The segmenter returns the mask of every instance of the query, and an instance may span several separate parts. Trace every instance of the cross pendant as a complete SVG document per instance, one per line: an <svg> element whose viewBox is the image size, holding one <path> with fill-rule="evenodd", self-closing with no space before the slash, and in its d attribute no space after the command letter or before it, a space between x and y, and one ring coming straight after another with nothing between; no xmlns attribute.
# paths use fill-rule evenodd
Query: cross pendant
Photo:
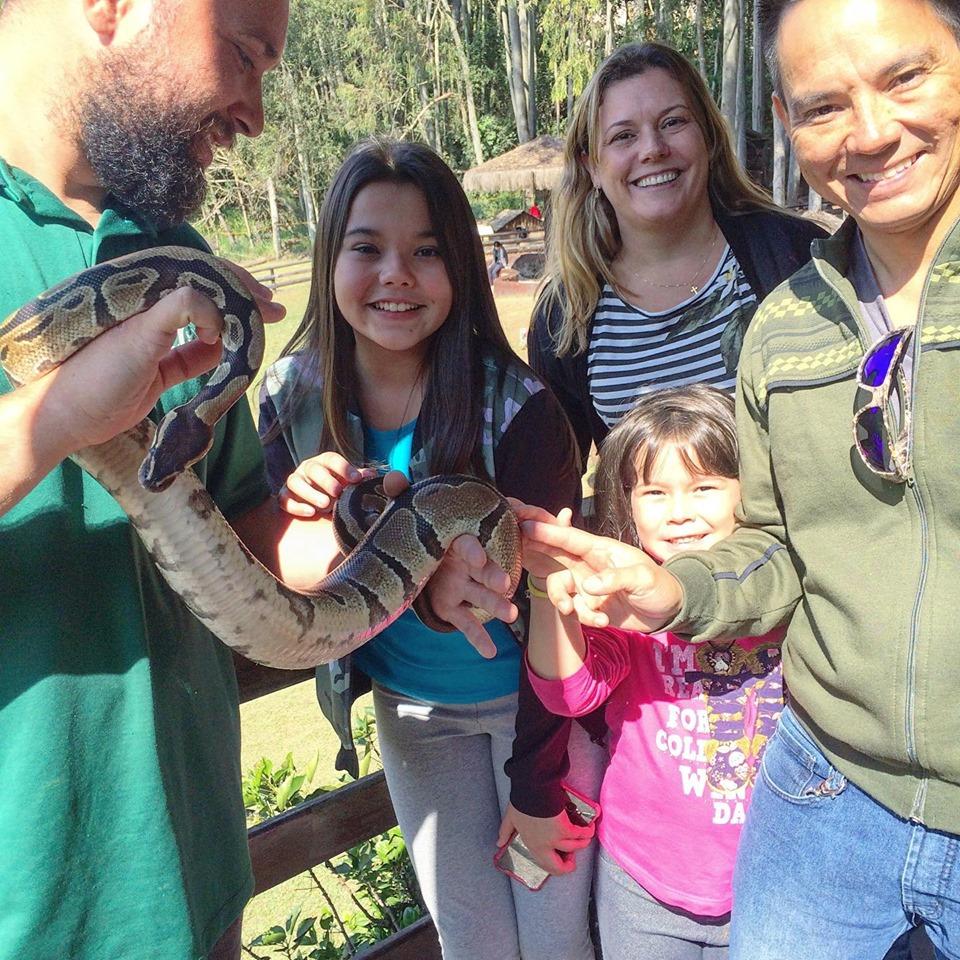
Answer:
<svg viewBox="0 0 960 960"><path fill-rule="evenodd" d="M694 294L698 293L699 287L695 285L692 284L690 287L690 291L693 295Z"/></svg>

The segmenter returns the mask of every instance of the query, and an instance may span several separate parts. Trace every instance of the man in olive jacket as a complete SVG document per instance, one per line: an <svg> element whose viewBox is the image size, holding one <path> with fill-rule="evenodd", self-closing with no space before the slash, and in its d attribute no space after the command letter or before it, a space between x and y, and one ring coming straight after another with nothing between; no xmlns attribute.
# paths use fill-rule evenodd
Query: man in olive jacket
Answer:
<svg viewBox="0 0 960 960"><path fill-rule="evenodd" d="M762 761L736 871L731 954L735 960L878 960L907 928L922 922L941 957L960 958L960 662L956 622L960 596L960 193L960 15L956 5L928 0L766 0L762 7L765 45L776 89L774 102L809 186L851 214L835 237L813 243L813 260L765 299L747 334L741 358L738 397L744 523L728 540L708 552L685 554L660 569L639 552L608 541L601 550L577 531L543 523L526 524L528 535L559 548L574 574L569 587L582 621L685 633L694 642L760 634L787 622L784 663L790 703Z"/></svg>

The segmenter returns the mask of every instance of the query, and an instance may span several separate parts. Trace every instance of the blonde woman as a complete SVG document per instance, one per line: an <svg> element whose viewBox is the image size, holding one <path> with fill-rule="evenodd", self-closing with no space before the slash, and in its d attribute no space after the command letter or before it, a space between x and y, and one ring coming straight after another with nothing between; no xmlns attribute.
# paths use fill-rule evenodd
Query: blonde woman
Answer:
<svg viewBox="0 0 960 960"><path fill-rule="evenodd" d="M652 389L701 382L732 390L743 333L760 300L810 258L810 241L825 234L819 226L776 207L739 165L724 121L697 71L676 51L654 42L623 45L603 62L578 101L566 140L564 178L554 201L547 283L535 311L527 341L531 364L554 390L574 425L584 457L642 394Z"/></svg>

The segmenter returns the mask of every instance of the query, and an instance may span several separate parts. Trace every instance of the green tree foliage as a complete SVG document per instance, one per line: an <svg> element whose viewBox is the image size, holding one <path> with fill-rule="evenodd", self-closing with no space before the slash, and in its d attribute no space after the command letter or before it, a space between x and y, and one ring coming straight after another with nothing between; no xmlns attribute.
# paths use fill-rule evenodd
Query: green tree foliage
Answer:
<svg viewBox="0 0 960 960"><path fill-rule="evenodd" d="M375 133L429 142L457 172L474 165L478 151L487 159L517 145L520 133L511 92L511 50L516 50L516 30L511 41L508 13L524 10L535 69L523 72L522 82L533 85L535 134L549 132L563 136L571 107L607 49L632 39L662 39L675 45L702 69L712 90L718 94L723 66L723 0L293 0L284 64L266 78L267 130L257 141L241 141L233 152L218 159L211 171L211 187L199 227L233 255L254 254L269 246L273 218L280 244L301 250L309 245L316 212L330 177L353 142ZM752 49L752 0L740 0L747 50ZM271 183L277 199L274 219L268 201ZM514 97L518 79L514 57Z"/></svg>

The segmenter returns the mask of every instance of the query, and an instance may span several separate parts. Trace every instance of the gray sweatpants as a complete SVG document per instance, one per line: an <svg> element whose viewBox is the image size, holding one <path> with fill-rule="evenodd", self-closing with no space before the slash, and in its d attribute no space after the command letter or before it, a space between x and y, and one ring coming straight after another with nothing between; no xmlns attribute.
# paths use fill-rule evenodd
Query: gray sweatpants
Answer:
<svg viewBox="0 0 960 960"><path fill-rule="evenodd" d="M596 844L577 853L577 869L570 875L550 878L540 891L530 891L494 868L492 860L499 826L509 798L509 781L502 769L511 752L517 704L516 694L475 704L428 704L373 684L379 741L389 790L419 880L424 899L437 926L445 960L594 960L588 925L588 906ZM567 782L589 797L597 797L607 757L605 748L591 743L579 724L574 724L570 742L571 769Z"/></svg>
<svg viewBox="0 0 960 960"><path fill-rule="evenodd" d="M601 848L597 857L595 897L603 960L726 960L728 955L729 915L718 920L700 918L668 906L655 899L630 876Z"/></svg>

